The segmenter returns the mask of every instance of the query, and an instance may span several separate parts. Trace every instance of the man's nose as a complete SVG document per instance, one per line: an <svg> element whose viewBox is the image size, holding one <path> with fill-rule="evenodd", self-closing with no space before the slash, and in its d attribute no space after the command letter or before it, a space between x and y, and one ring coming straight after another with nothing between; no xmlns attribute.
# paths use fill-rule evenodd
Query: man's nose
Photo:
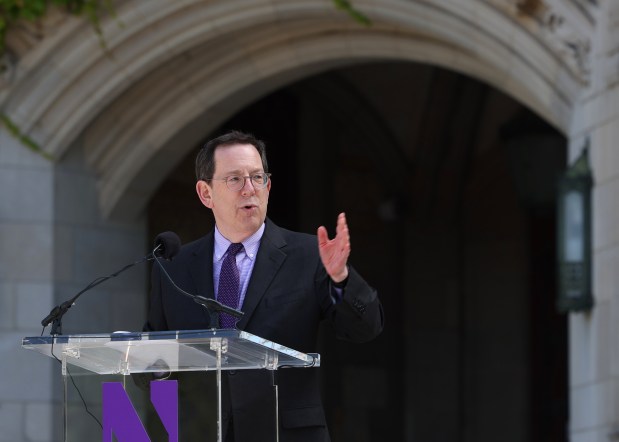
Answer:
<svg viewBox="0 0 619 442"><path fill-rule="evenodd" d="M255 188L252 181L251 177L247 176L249 177L243 177L244 181L241 190L242 193L251 193L255 192Z"/></svg>

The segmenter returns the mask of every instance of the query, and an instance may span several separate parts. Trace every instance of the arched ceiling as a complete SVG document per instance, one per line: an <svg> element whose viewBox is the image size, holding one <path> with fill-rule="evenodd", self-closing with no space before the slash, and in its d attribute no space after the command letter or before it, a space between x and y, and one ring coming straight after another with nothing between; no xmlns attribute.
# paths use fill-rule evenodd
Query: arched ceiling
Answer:
<svg viewBox="0 0 619 442"><path fill-rule="evenodd" d="M108 51L104 51L86 23L72 19L64 22L62 28L23 56L9 91L0 97L3 109L52 156L59 159L81 135L86 159L100 181L100 207L106 216L132 216L142 211L151 194L168 172L211 130L253 100L301 78L341 66L384 60L414 61L441 66L475 77L510 95L565 132L569 128L572 107L583 85L571 68L526 26L490 3L480 0L470 0L449 4L440 1L360 0L354 5L372 19L372 26L363 26L335 8L331 1L302 0L152 1L133 1L117 3L117 17L102 21Z"/></svg>

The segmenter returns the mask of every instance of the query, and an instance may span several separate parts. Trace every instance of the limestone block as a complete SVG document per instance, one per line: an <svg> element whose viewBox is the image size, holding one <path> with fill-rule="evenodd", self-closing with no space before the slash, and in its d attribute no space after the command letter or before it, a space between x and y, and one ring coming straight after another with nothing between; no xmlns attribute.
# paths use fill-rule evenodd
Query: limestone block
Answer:
<svg viewBox="0 0 619 442"><path fill-rule="evenodd" d="M113 293L109 301L114 304L110 314L110 330L114 331L118 330L141 331L146 320L147 302L147 288L143 286L142 290L119 290Z"/></svg>
<svg viewBox="0 0 619 442"><path fill-rule="evenodd" d="M591 147L590 152L590 161L591 167L594 172L594 182L598 185L614 179L619 179L619 149L617 149L616 140L619 139L619 120L613 120L599 127L592 132L590 138Z"/></svg>
<svg viewBox="0 0 619 442"><path fill-rule="evenodd" d="M593 291L596 301L610 301L613 299L619 299L619 272L616 271L619 267L619 250L616 246L610 248L601 250L595 254L595 266L593 266Z"/></svg>
<svg viewBox="0 0 619 442"><path fill-rule="evenodd" d="M47 283L18 283L16 286L16 297L15 301L16 307L16 315L15 324L18 330L23 330L27 333L32 334L41 331L41 320L50 312L51 308L55 305L52 285Z"/></svg>
<svg viewBox="0 0 619 442"><path fill-rule="evenodd" d="M15 316L16 304L15 293L16 289L14 284L6 282L0 282L0 331L11 330L15 327Z"/></svg>
<svg viewBox="0 0 619 442"><path fill-rule="evenodd" d="M589 133L595 129L605 124L617 124L619 121L619 87L615 87L607 90L602 93L584 100L575 106L575 110L573 122L572 133L580 134Z"/></svg>
<svg viewBox="0 0 619 442"><path fill-rule="evenodd" d="M607 27L608 31L607 34L606 47L608 52L611 53L619 51L619 3L615 2L608 2L606 7L609 8L608 14L606 18L607 22Z"/></svg>
<svg viewBox="0 0 619 442"><path fill-rule="evenodd" d="M4 190L0 195L0 220L13 222L18 221L40 221L51 222L53 215L53 199L52 195L53 183L53 176L50 168L31 168L0 165L0 188Z"/></svg>
<svg viewBox="0 0 619 442"><path fill-rule="evenodd" d="M0 224L0 241L2 245L0 249L0 279L21 279L39 281L47 281L52 278L53 270L53 265L51 251L53 241L51 228L47 225L30 223L20 224L4 222Z"/></svg>
<svg viewBox="0 0 619 442"><path fill-rule="evenodd" d="M593 324L592 358L594 367L593 371L595 382L610 382L611 366L611 348L614 336L610 335L611 325L611 308L609 299L596 299L596 308ZM609 422L610 416L606 415L612 408L612 403L604 403L598 415L601 419L603 415L604 422ZM604 391L603 400L609 401L613 398L610 391ZM610 384L605 390L610 390Z"/></svg>
<svg viewBox="0 0 619 442"><path fill-rule="evenodd" d="M22 424L24 419L24 408L22 404L18 402L13 402L3 401L0 407L0 441L7 442L12 442L24 440Z"/></svg>
<svg viewBox="0 0 619 442"><path fill-rule="evenodd" d="M596 428L578 429L578 431L574 431L570 432L569 439L570 442L602 442L615 441L616 437L614 438L609 435L614 434L614 430L605 426L600 428Z"/></svg>
<svg viewBox="0 0 619 442"><path fill-rule="evenodd" d="M592 202L594 214L592 218L593 249L594 253L600 250L615 244L619 241L619 209L619 198L616 197L619 195L619 179L612 180L599 183L593 188L593 197Z"/></svg>
<svg viewBox="0 0 619 442"><path fill-rule="evenodd" d="M607 87L616 87L619 83L619 48L616 53L612 55L607 57L604 61L606 66L605 73L605 79Z"/></svg>
<svg viewBox="0 0 619 442"><path fill-rule="evenodd" d="M589 314L584 312L570 315L569 322L570 349L569 353L570 381L570 387L572 391L575 389L588 385L593 381L593 353L592 348L593 342L591 327L592 320ZM599 307L596 304L596 311Z"/></svg>
<svg viewBox="0 0 619 442"><path fill-rule="evenodd" d="M62 282L69 282L73 277L74 267L73 263L74 263L72 252L75 249L73 233L73 228L71 225L57 224L54 227L54 239L55 243L54 254L54 273L55 281Z"/></svg>
<svg viewBox="0 0 619 442"><path fill-rule="evenodd" d="M619 398L619 340L614 339L611 344L609 351L610 355L610 372L611 378L615 380L613 397ZM610 317L610 327L608 331L611 337L619 336L619 296L617 293L619 290L619 286L615 284L614 289L613 297L610 301L610 308L611 312ZM616 257L619 256L619 250L615 250L612 256ZM618 430L617 437L619 437L619 424L616 429ZM615 259L615 273L617 268ZM619 406L619 400L616 405Z"/></svg>
<svg viewBox="0 0 619 442"><path fill-rule="evenodd" d="M599 382L571 389L570 411L569 415L571 416L570 425L571 431L575 431L589 429L593 427L599 427L612 422L614 410L612 396L613 390L611 381ZM582 439L585 440L599 440L597 439Z"/></svg>
<svg viewBox="0 0 619 442"><path fill-rule="evenodd" d="M81 224L85 223L92 224L96 222L99 218L99 213L95 178L84 173L63 171L59 171L56 175L55 184L55 209L56 221L62 223Z"/></svg>
<svg viewBox="0 0 619 442"><path fill-rule="evenodd" d="M62 422L63 416L61 412L62 407L60 403L56 404L48 402L28 402L25 407L25 432L26 440L34 442L46 442L52 440L60 440L62 437L62 426L57 424Z"/></svg>
<svg viewBox="0 0 619 442"><path fill-rule="evenodd" d="M34 167L32 168L39 167L43 169L52 167L52 163L41 155L35 153L19 141L7 131L3 124L0 123L0 166L9 167L21 166Z"/></svg>
<svg viewBox="0 0 619 442"><path fill-rule="evenodd" d="M75 248L74 253L75 283L87 283L97 277L108 275L131 263L139 260L149 252L142 235L132 231L125 232L119 231L79 228L75 227L74 240ZM105 288L135 287L136 272L139 268L133 268L116 277L105 282ZM140 283L139 288L144 287Z"/></svg>
<svg viewBox="0 0 619 442"><path fill-rule="evenodd" d="M110 301L110 292L104 287L99 286L82 294L76 302L63 317L62 326L62 330L63 334L77 334L100 333L109 332L113 331L109 319L111 309L116 308ZM63 284L57 288L57 303L60 303L71 298L85 287L74 285L69 285Z"/></svg>
<svg viewBox="0 0 619 442"><path fill-rule="evenodd" d="M13 332L11 333L4 333L0 342L0 372L10 374L9 378L5 377L0 383L0 397L5 401L16 401L31 400L44 401L52 399L52 390L50 386L54 380L61 383L60 364L54 360L37 352L23 349L21 343L24 336L23 332ZM39 336L40 332L34 335Z"/></svg>

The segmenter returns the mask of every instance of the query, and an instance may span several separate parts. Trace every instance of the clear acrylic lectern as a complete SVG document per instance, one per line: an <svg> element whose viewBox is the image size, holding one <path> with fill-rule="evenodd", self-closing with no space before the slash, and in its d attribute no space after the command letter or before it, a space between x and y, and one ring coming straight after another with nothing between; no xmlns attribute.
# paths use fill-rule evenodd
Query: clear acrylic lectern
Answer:
<svg viewBox="0 0 619 442"><path fill-rule="evenodd" d="M292 367L307 368L320 366L320 356L316 354L305 354L243 331L223 329L202 330L151 332L119 332L108 334L65 335L32 337L27 337L22 340L22 347L57 359L61 362L65 389L65 441L66 434L68 375L75 372L67 366L78 367L85 372L98 375L118 375L125 376L142 373L201 371L212 371L216 373L217 404L217 440L221 442L222 438L221 393L221 372L225 370L259 369L276 370L281 367ZM276 404L274 425L278 425L277 420L277 387L275 386Z"/></svg>

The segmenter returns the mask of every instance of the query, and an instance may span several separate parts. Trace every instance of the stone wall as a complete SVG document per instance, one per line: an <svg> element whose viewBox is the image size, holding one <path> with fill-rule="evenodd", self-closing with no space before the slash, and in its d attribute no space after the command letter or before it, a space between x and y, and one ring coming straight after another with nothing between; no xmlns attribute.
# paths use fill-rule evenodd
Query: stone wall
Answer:
<svg viewBox="0 0 619 442"><path fill-rule="evenodd" d="M571 442L597 442L619 440L619 348L619 281L617 277L619 265L619 160L619 57L619 5L615 2L600 2L599 27L594 37L595 45L593 55L595 63L591 85L576 108L571 134L570 158L571 162L579 155L586 137L590 137L590 160L594 176L593 205L593 292L596 304L590 314L583 313L571 315L570 328L570 370L571 374L570 425Z"/></svg>

